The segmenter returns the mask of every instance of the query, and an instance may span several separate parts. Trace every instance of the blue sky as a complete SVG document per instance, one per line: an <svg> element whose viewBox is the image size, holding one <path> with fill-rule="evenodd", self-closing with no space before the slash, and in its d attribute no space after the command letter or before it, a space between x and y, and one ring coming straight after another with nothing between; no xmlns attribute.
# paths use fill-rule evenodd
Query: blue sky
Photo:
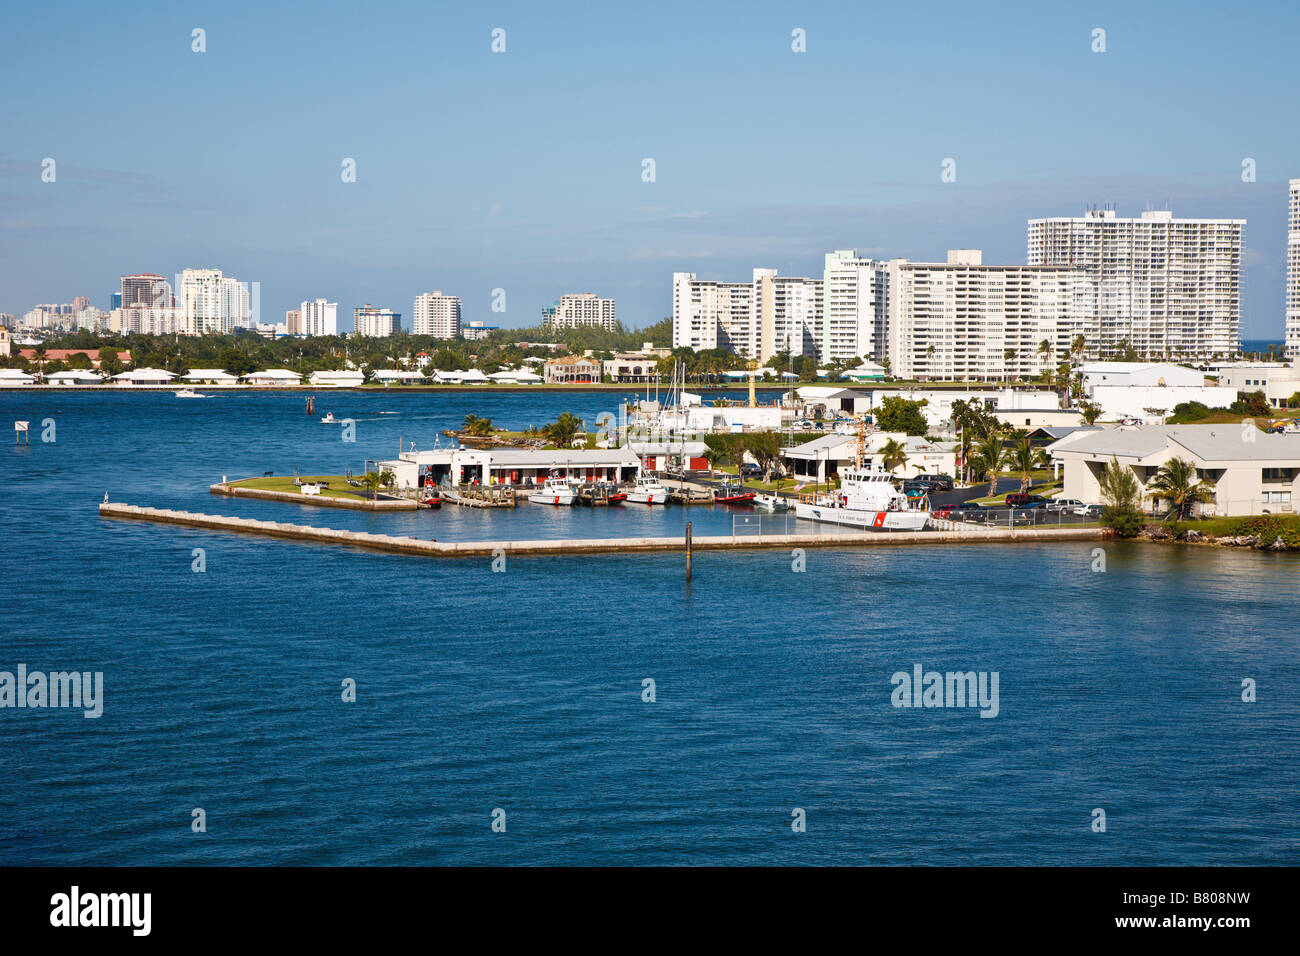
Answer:
<svg viewBox="0 0 1300 956"><path fill-rule="evenodd" d="M511 326L536 324L541 307L569 291L615 295L624 324L642 326L671 313L671 272L744 280L755 265L819 276L824 252L839 247L918 259L941 258L948 247L983 247L986 262L1024 262L1026 219L1112 201L1122 216L1168 203L1177 215L1247 218L1243 336L1281 340L1287 179L1300 176L1297 55L1300 9L1296 4L1026 3L883 5L860 3L340 3L329 0L285 9L260 3L29 4L0 37L0 312L86 295L103 309L121 274L213 267L262 284L263 320L276 320L305 297L338 300L343 326L363 301L398 308L408 329L414 295L436 289L461 295L466 319ZM943 158L957 160L957 182L939 181ZM57 160L57 182L40 182L43 158ZM358 181L341 183L340 162L354 157ZM506 29L506 53L491 53L491 30ZM206 30L207 53L191 52L191 30ZM792 29L806 30L807 53L791 52ZM1241 182L1242 158L1256 160L1257 182ZM505 288L507 312L491 312L491 291ZM656 160L656 182L641 182L642 158ZM1106 53L1090 51L1095 27L1106 29Z"/></svg>

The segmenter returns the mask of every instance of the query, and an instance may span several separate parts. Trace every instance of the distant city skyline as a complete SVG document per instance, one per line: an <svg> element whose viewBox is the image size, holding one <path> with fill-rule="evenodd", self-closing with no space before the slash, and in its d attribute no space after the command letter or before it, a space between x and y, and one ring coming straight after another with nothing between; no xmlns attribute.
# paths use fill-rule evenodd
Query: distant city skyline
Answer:
<svg viewBox="0 0 1300 956"><path fill-rule="evenodd" d="M1084 10L1009 3L998 15L956 4L928 8L922 31L915 11L834 5L754 4L743 12L673 3L622 10L501 3L485 10L402 4L380 9L325 1L309 17L240 1L203 11L144 2L128 21L109 8L76 2L24 12L24 28L0 37L9 82L0 175L0 313L84 296L103 310L123 275L211 267L261 284L261 322L279 323L305 299L338 302L342 326L367 302L410 316L416 296L437 289L461 299L462 325L533 326L543 308L566 294L589 291L617 300L619 321L635 329L671 316L674 271L733 282L770 267L783 276L822 276L826 254L848 248L875 259L942 261L949 248L980 248L989 262L1024 263L1027 220L1081 215L1088 206L1112 204L1123 217L1168 207L1181 217L1244 219L1241 337L1283 341L1288 181L1300 175L1291 68L1300 12L1285 3L1259 3L1248 18L1216 6L1095 4ZM194 104L210 105L224 119L220 138L193 133ZM149 53L112 61L113 83L102 83L105 51L129 48ZM142 109L158 119L151 133L120 122ZM49 69L50 48L31 37L59 37L59 69ZM319 52L332 46L349 54L322 71ZM365 53L381 53L391 69L374 72ZM504 30L505 52L491 51L497 28ZM806 53L792 49L795 30L804 32ZM1105 29L1105 52L1094 52L1096 29ZM204 52L194 52L193 30L202 29ZM950 159L956 181L940 179Z"/></svg>

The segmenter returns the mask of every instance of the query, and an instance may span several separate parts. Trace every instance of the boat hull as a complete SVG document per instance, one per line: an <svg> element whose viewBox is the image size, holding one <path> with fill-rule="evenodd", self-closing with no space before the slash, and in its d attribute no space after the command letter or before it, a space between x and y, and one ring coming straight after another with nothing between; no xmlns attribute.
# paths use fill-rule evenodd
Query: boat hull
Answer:
<svg viewBox="0 0 1300 956"><path fill-rule="evenodd" d="M528 496L528 500L532 503L556 506L565 506L574 505L577 495L571 492L556 492L552 493L534 492Z"/></svg>
<svg viewBox="0 0 1300 956"><path fill-rule="evenodd" d="M929 520L929 511L871 511L799 502L794 505L794 512L797 518L874 530L897 531L919 531L925 528Z"/></svg>
<svg viewBox="0 0 1300 956"><path fill-rule="evenodd" d="M668 505L668 499L666 490L660 494L639 492L635 491L629 492L624 500L628 503L644 504L653 506L658 505Z"/></svg>

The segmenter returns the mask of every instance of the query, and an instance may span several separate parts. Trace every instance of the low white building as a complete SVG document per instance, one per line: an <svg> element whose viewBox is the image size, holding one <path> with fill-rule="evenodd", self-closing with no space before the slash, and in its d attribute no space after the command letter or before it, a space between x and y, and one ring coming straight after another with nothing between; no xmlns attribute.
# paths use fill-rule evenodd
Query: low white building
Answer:
<svg viewBox="0 0 1300 956"><path fill-rule="evenodd" d="M874 410L880 408L886 397L897 397L912 401L924 401L921 411L933 433L947 433L952 414L952 403L958 400L984 403L988 408L997 412L1020 410L1042 410L1059 408L1060 400L1057 392L1044 389L1007 388L979 389L878 388L859 391L866 396L865 409L860 401L854 407L874 414Z"/></svg>
<svg viewBox="0 0 1300 956"><path fill-rule="evenodd" d="M519 486L526 488L541 484L548 476L570 477L589 482L631 482L641 473L640 460L628 447L612 449L517 449L511 448L479 449L461 448L402 453L398 459L377 462L379 467L393 471L398 488L418 487L430 476L436 485L442 483Z"/></svg>
<svg viewBox="0 0 1300 956"><path fill-rule="evenodd" d="M1157 424L1170 414L1177 405L1196 401L1209 407L1226 407L1236 400L1236 389L1208 382L1203 371L1171 363L1125 362L1095 362L1085 364L1081 369L1085 398L1102 409L1102 418L1106 420L1134 419Z"/></svg>
<svg viewBox="0 0 1300 956"><path fill-rule="evenodd" d="M18 369L6 368L0 368L0 386L27 385L34 385L36 380L35 377Z"/></svg>
<svg viewBox="0 0 1300 956"><path fill-rule="evenodd" d="M1099 483L1102 474L1112 459L1133 472L1140 485L1145 506L1157 512L1168 507L1149 488L1160 467L1175 457L1192 462L1199 477L1215 491L1213 501L1195 507L1198 513L1231 516L1291 512L1300 496L1300 435L1266 434L1247 424L1177 425L1173 426L1133 426L1073 432L1046 448L1048 455L1065 466L1062 496L1090 502L1104 502Z"/></svg>
<svg viewBox="0 0 1300 956"><path fill-rule="evenodd" d="M427 384L432 380L418 370L384 369L374 371L374 378L379 382L385 385L397 384L402 385Z"/></svg>
<svg viewBox="0 0 1300 956"><path fill-rule="evenodd" d="M221 369L192 369L182 376L183 380L192 384L221 385L232 386L238 384L238 377Z"/></svg>
<svg viewBox="0 0 1300 956"><path fill-rule="evenodd" d="M1290 398L1300 391L1300 369L1291 364L1269 363L1250 363L1245 362L1210 366L1208 374L1216 378L1219 385L1232 388L1239 392L1263 392L1270 406L1276 408L1290 408Z"/></svg>
<svg viewBox="0 0 1300 956"><path fill-rule="evenodd" d="M87 385L97 385L102 383L104 376L100 373L91 369L78 369L52 373L45 376L46 383L53 385L76 386Z"/></svg>
<svg viewBox="0 0 1300 956"><path fill-rule="evenodd" d="M864 453L872 468L884 470L882 449L893 440L904 446L905 460L889 469L899 479L913 477L919 474L956 474L957 446L955 442L929 442L919 436L909 436L901 432L872 432L866 436ZM787 473L799 480L821 483L854 463L857 450L857 435L830 434L822 436L797 446L781 448L781 459Z"/></svg>
<svg viewBox="0 0 1300 956"><path fill-rule="evenodd" d="M301 377L298 373L285 369L268 369L243 376L242 381L248 385L269 386L295 386L301 384Z"/></svg>
<svg viewBox="0 0 1300 956"><path fill-rule="evenodd" d="M322 387L360 387L364 382L364 374L359 370L341 370L320 370L310 373L309 382L312 386Z"/></svg>
<svg viewBox="0 0 1300 956"><path fill-rule="evenodd" d="M123 372L113 376L111 380L117 385L126 386L150 386L169 385L177 376L169 371L150 368L142 368Z"/></svg>

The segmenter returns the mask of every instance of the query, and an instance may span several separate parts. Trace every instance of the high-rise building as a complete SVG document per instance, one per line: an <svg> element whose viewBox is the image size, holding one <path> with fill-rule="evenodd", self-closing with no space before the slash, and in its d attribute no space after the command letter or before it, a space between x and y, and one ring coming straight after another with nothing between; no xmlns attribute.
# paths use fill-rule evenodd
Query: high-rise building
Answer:
<svg viewBox="0 0 1300 956"><path fill-rule="evenodd" d="M354 309L354 329L356 334L368 337L386 337L394 335L400 328L400 314L392 310L373 306L367 303L361 307Z"/></svg>
<svg viewBox="0 0 1300 956"><path fill-rule="evenodd" d="M150 335L197 334L189 324L182 308L170 305L137 305L113 310L108 317L107 326L110 332L125 334L134 333Z"/></svg>
<svg viewBox="0 0 1300 956"><path fill-rule="evenodd" d="M438 291L418 295L414 301L413 318L413 334L430 336L441 339L456 339L461 333L461 299L457 296L445 295Z"/></svg>
<svg viewBox="0 0 1300 956"><path fill-rule="evenodd" d="M227 334L237 328L249 328L251 323L251 305L248 285L222 273L220 269L184 269L180 276L181 296L180 307L185 330L192 334ZM130 301L125 285L123 295L124 309Z"/></svg>
<svg viewBox="0 0 1300 956"><path fill-rule="evenodd" d="M333 336L338 335L337 303L332 303L323 298L302 302L299 307L301 334L307 336Z"/></svg>
<svg viewBox="0 0 1300 956"><path fill-rule="evenodd" d="M1245 219L1175 219L1171 211L1144 211L1139 218L1118 218L1113 209L1089 210L1084 216L1031 219L1028 224L1028 264L1080 268L1095 282L1095 327L1085 334L1088 358L1110 357L1123 351L1125 344L1146 357L1206 357L1230 355L1239 348L1241 254Z"/></svg>
<svg viewBox="0 0 1300 956"><path fill-rule="evenodd" d="M740 283L698 279L695 273L678 272L673 274L673 347L700 350L724 348L746 357L753 357L758 340L753 333L753 307L754 282Z"/></svg>
<svg viewBox="0 0 1300 956"><path fill-rule="evenodd" d="M860 358L878 361L886 357L888 312L888 261L859 257L854 250L839 250L826 254L822 290L822 336L820 346L821 362L840 362Z"/></svg>
<svg viewBox="0 0 1300 956"><path fill-rule="evenodd" d="M135 274L121 276L121 290L112 303L113 308L142 306L147 307L173 305L171 287L162 275L154 274Z"/></svg>
<svg viewBox="0 0 1300 956"><path fill-rule="evenodd" d="M1291 179L1289 185L1288 218L1287 270L1285 293L1285 317L1286 355L1293 360L1300 360L1300 179Z"/></svg>
<svg viewBox="0 0 1300 956"><path fill-rule="evenodd" d="M286 317L285 326L287 335L292 335L296 336L302 334L302 313L300 309L295 309L291 310L286 310Z"/></svg>
<svg viewBox="0 0 1300 956"><path fill-rule="evenodd" d="M555 328L572 328L586 326L595 326L613 330L617 324L615 301L613 298L601 298L592 293L564 294L551 308L543 310L543 323Z"/></svg>
<svg viewBox="0 0 1300 956"><path fill-rule="evenodd" d="M775 269L755 269L753 304L755 319L752 326L757 334L757 360L763 364L779 353L787 352L792 355L817 357L823 335L822 322L822 279L778 276Z"/></svg>
<svg viewBox="0 0 1300 956"><path fill-rule="evenodd" d="M981 250L950 250L946 263L923 263L897 259L889 261L888 357L892 374L900 378L917 380L1006 381L1040 374L1063 357L1075 337L1087 329L1095 299L1095 283L1082 269L1058 266L984 265Z"/></svg>

